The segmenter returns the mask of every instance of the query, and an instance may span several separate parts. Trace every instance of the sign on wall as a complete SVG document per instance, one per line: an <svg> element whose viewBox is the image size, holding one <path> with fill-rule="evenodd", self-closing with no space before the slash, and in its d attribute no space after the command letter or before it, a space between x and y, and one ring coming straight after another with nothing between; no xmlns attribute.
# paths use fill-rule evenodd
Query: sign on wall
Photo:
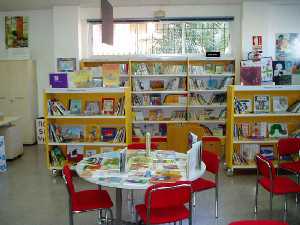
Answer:
<svg viewBox="0 0 300 225"><path fill-rule="evenodd" d="M6 48L19 48L28 47L28 33L29 17L17 16L5 16L5 38Z"/></svg>
<svg viewBox="0 0 300 225"><path fill-rule="evenodd" d="M276 60L284 61L291 60L293 61L300 60L300 54L299 50L300 46L300 33L279 33L275 35L276 42L276 46L275 53Z"/></svg>
<svg viewBox="0 0 300 225"><path fill-rule="evenodd" d="M44 119L36 119L36 123L37 139L37 143L40 144L44 144L45 142L45 129L44 125L45 121Z"/></svg>

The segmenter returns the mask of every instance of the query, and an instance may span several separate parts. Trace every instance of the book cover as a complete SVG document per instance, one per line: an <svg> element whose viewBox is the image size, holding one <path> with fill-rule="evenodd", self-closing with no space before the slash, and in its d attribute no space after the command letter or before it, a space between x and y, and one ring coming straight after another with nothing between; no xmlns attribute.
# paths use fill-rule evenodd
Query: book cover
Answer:
<svg viewBox="0 0 300 225"><path fill-rule="evenodd" d="M117 133L117 128L113 128L109 127L111 128L102 127L101 130L100 134L101 136L101 140L105 142L113 141Z"/></svg>
<svg viewBox="0 0 300 225"><path fill-rule="evenodd" d="M68 77L67 73L50 73L49 76L49 80L50 88L68 88Z"/></svg>
<svg viewBox="0 0 300 225"><path fill-rule="evenodd" d="M92 125L88 124L87 126L86 124L85 131L85 138L87 142L92 142L99 141L100 134L100 130L99 126L95 125Z"/></svg>
<svg viewBox="0 0 300 225"><path fill-rule="evenodd" d="M83 146L75 145L68 145L67 148L67 157L68 161L74 162L78 162L83 159L83 148L84 148Z"/></svg>
<svg viewBox="0 0 300 225"><path fill-rule="evenodd" d="M111 115L115 114L114 113L114 109L115 99L113 98L102 98L102 114Z"/></svg>
<svg viewBox="0 0 300 225"><path fill-rule="evenodd" d="M288 131L287 124L285 123L269 123L268 126L269 137L272 138L276 138L287 137L288 135Z"/></svg>
<svg viewBox="0 0 300 225"><path fill-rule="evenodd" d="M273 78L273 73L272 62L272 58L270 57L264 57L262 58L261 59L261 79L263 83L267 83L272 82Z"/></svg>
<svg viewBox="0 0 300 225"><path fill-rule="evenodd" d="M64 142L77 142L83 139L83 127L65 126L61 128L61 130L63 141Z"/></svg>
<svg viewBox="0 0 300 225"><path fill-rule="evenodd" d="M86 105L85 114L90 115L96 115L100 114L100 102L98 101L86 101Z"/></svg>
<svg viewBox="0 0 300 225"><path fill-rule="evenodd" d="M150 80L150 88L153 90L163 90L164 88L164 80Z"/></svg>
<svg viewBox="0 0 300 225"><path fill-rule="evenodd" d="M240 103L240 112L241 114L246 113L251 113L252 111L252 100L250 99L240 99L238 100Z"/></svg>
<svg viewBox="0 0 300 225"><path fill-rule="evenodd" d="M261 85L262 80L261 77L261 67L256 66L254 67L241 67L240 70L240 83L243 85Z"/></svg>
<svg viewBox="0 0 300 225"><path fill-rule="evenodd" d="M266 158L270 160L274 160L274 146L270 145L264 146L266 145L261 145L260 148L260 154Z"/></svg>
<svg viewBox="0 0 300 225"><path fill-rule="evenodd" d="M69 108L71 114L75 114L80 115L81 113L81 100L75 99L70 99Z"/></svg>
<svg viewBox="0 0 300 225"><path fill-rule="evenodd" d="M254 112L257 113L266 113L270 112L270 96L266 95L257 95L259 96L254 96Z"/></svg>
<svg viewBox="0 0 300 225"><path fill-rule="evenodd" d="M273 112L286 112L288 108L288 97L286 96L273 96Z"/></svg>
<svg viewBox="0 0 300 225"><path fill-rule="evenodd" d="M76 88L86 88L90 87L91 82L92 78L93 75L92 75L91 71L87 70L80 70L80 71L68 73L69 79L69 87Z"/></svg>
<svg viewBox="0 0 300 225"><path fill-rule="evenodd" d="M89 150L85 150L85 157L90 157L97 154L97 151L94 149L95 150L91 149L87 149Z"/></svg>
<svg viewBox="0 0 300 225"><path fill-rule="evenodd" d="M216 65L215 68L215 72L216 74L220 74L224 73L224 65Z"/></svg>
<svg viewBox="0 0 300 225"><path fill-rule="evenodd" d="M102 73L103 81L103 86L106 87L119 87L120 83L120 71L119 64L104 64L102 65L102 69L103 75Z"/></svg>

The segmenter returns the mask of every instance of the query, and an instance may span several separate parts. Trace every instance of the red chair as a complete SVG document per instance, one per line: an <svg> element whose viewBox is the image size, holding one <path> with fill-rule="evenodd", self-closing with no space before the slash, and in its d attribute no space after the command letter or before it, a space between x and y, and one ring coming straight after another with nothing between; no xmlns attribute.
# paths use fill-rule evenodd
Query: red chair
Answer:
<svg viewBox="0 0 300 225"><path fill-rule="evenodd" d="M108 221L108 216L107 212L109 212L111 220L113 219L113 216L111 208L113 204L109 195L107 191L103 190L87 190L75 192L72 176L72 172L67 164L63 169L63 175L69 195L69 224L72 225L74 224L73 219L73 214L85 212L90 211L98 211L98 219L101 220L102 210L105 210L105 214L106 224Z"/></svg>
<svg viewBox="0 0 300 225"><path fill-rule="evenodd" d="M258 184L259 184L266 190L270 193L270 211L272 211L272 201L273 195L285 195L284 211L286 212L287 210L287 194L291 193L295 193L295 194L300 192L300 185L299 185L291 179L286 176L277 176L272 162L261 155L259 153L257 156L256 154L257 174L256 188L255 201L255 213L257 212L257 208L258 188Z"/></svg>
<svg viewBox="0 0 300 225"><path fill-rule="evenodd" d="M286 223L281 221L269 220L246 220L242 221L238 221L230 223L229 225L289 225Z"/></svg>
<svg viewBox="0 0 300 225"><path fill-rule="evenodd" d="M128 145L128 149L146 149L146 143L133 143ZM158 149L158 143L151 142L151 149L156 149L154 150Z"/></svg>
<svg viewBox="0 0 300 225"><path fill-rule="evenodd" d="M189 219L189 225L193 224L192 223L192 201L191 203L192 190L191 185L187 182L175 182L177 183L160 184L154 185L149 187L146 191L145 196L145 200L144 204L136 205L136 213L137 211L136 220L138 225L138 215L142 222L147 225L154 224L159 224L170 223L184 220L185 219ZM189 203L189 207L187 209L185 205L187 203Z"/></svg>
<svg viewBox="0 0 300 225"><path fill-rule="evenodd" d="M300 172L300 160L299 160L292 162L280 162L280 158L286 156L293 154L299 154L300 148L300 138L283 138L285 139L280 139L278 143L278 156L279 163L278 161L279 167L277 168L282 169L291 172L295 174L296 174L297 179L297 183L299 184ZM298 203L298 195L296 195L296 203Z"/></svg>
<svg viewBox="0 0 300 225"><path fill-rule="evenodd" d="M194 207L195 205L195 193L198 192L204 191L210 189L215 188L215 217L218 218L218 175L220 160L218 156L214 153L207 151L203 150L202 153L202 160L205 164L206 166L206 170L214 174L215 176L215 180L213 181L202 178L199 178L191 182L192 186L194 202Z"/></svg>

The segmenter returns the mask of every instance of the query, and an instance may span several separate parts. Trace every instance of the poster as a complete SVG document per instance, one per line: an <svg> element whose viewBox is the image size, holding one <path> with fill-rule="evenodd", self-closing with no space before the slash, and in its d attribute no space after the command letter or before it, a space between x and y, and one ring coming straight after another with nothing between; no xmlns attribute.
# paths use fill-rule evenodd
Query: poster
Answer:
<svg viewBox="0 0 300 225"><path fill-rule="evenodd" d="M290 60L294 61L298 59L299 61L300 59L299 47L300 45L300 33L279 33L275 35L276 42L276 46L275 53L276 60L283 61Z"/></svg>
<svg viewBox="0 0 300 225"><path fill-rule="evenodd" d="M103 74L103 86L106 87L119 87L120 83L120 69L118 64L103 64L102 68Z"/></svg>
<svg viewBox="0 0 300 225"><path fill-rule="evenodd" d="M28 47L28 30L29 18L27 17L17 16L11 17L13 16L5 16L5 38L6 48L21 48Z"/></svg>
<svg viewBox="0 0 300 225"><path fill-rule="evenodd" d="M36 124L37 140L37 144L45 144L45 123L44 119L36 119Z"/></svg>

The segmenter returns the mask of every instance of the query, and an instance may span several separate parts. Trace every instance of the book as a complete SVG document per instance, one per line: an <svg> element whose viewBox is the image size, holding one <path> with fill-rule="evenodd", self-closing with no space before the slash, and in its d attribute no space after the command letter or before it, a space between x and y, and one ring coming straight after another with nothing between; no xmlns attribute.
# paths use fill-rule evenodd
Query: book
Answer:
<svg viewBox="0 0 300 225"><path fill-rule="evenodd" d="M288 132L287 125L286 123L269 123L268 126L269 137L272 138L277 138L286 137L288 136Z"/></svg>
<svg viewBox="0 0 300 225"><path fill-rule="evenodd" d="M250 99L235 99L235 112L239 114L250 113L252 112L252 100Z"/></svg>
<svg viewBox="0 0 300 225"><path fill-rule="evenodd" d="M68 88L68 77L67 73L50 73L49 76L49 80L50 88Z"/></svg>
<svg viewBox="0 0 300 225"><path fill-rule="evenodd" d="M287 111L290 112L295 113L299 113L300 111L300 100L297 100L297 101L293 103L293 104L288 107Z"/></svg>
<svg viewBox="0 0 300 225"><path fill-rule="evenodd" d="M120 71L119 64L103 64L102 67L103 87L119 87L120 85Z"/></svg>
<svg viewBox="0 0 300 225"><path fill-rule="evenodd" d="M89 88L92 80L92 76L91 71L87 70L81 70L79 71L68 73L69 81L69 87L74 88Z"/></svg>
<svg viewBox="0 0 300 225"><path fill-rule="evenodd" d="M240 154L244 161L245 160L247 163L254 162L256 154L258 154L260 149L260 145L258 144L241 144L240 149Z"/></svg>
<svg viewBox="0 0 300 225"><path fill-rule="evenodd" d="M163 90L164 88L164 80L150 80L150 86L151 90Z"/></svg>
<svg viewBox="0 0 300 225"><path fill-rule="evenodd" d="M70 99L69 108L71 114L77 114L77 115L81 114L81 100L75 99Z"/></svg>
<svg viewBox="0 0 300 225"><path fill-rule="evenodd" d="M241 85L261 85L262 80L261 77L261 67L256 66L254 67L246 66L248 67L241 66L240 71L240 81Z"/></svg>
<svg viewBox="0 0 300 225"><path fill-rule="evenodd" d="M82 140L84 136L83 127L65 126L64 125L61 129L61 134L63 142L78 142Z"/></svg>
<svg viewBox="0 0 300 225"><path fill-rule="evenodd" d="M88 115L96 115L100 114L100 102L96 101L86 101L86 105L85 114Z"/></svg>
<svg viewBox="0 0 300 225"><path fill-rule="evenodd" d="M159 120L163 120L163 111L161 110L149 110L148 115L148 120L152 121L152 120L156 121Z"/></svg>
<svg viewBox="0 0 300 225"><path fill-rule="evenodd" d="M151 94L150 97L150 105L161 105L162 103L161 98L161 94Z"/></svg>
<svg viewBox="0 0 300 225"><path fill-rule="evenodd" d="M254 96L254 112L257 113L266 113L270 112L270 96L266 95L256 95L258 96Z"/></svg>
<svg viewBox="0 0 300 225"><path fill-rule="evenodd" d="M262 139L266 137L267 137L267 123L265 122L262 122L258 123L252 123L250 126L250 138L257 139Z"/></svg>
<svg viewBox="0 0 300 225"><path fill-rule="evenodd" d="M108 142L113 141L117 133L117 128L107 127L101 127L101 133L100 131L101 140L105 142Z"/></svg>
<svg viewBox="0 0 300 225"><path fill-rule="evenodd" d="M224 65L216 65L215 68L215 72L216 74L220 74L224 73Z"/></svg>
<svg viewBox="0 0 300 225"><path fill-rule="evenodd" d="M95 125L92 125L88 124L87 126L86 124L85 131L85 138L87 142L92 142L99 141L100 135L100 131L99 126Z"/></svg>
<svg viewBox="0 0 300 225"><path fill-rule="evenodd" d="M85 157L90 157L98 153L97 152L95 149L87 149L89 150L85 150Z"/></svg>
<svg viewBox="0 0 300 225"><path fill-rule="evenodd" d="M286 96L273 96L273 112L286 112L288 108L288 97Z"/></svg>
<svg viewBox="0 0 300 225"><path fill-rule="evenodd" d="M113 115L114 113L114 109L115 99L113 98L102 98L102 114L109 115Z"/></svg>
<svg viewBox="0 0 300 225"><path fill-rule="evenodd" d="M60 147L58 146L53 146L53 147L50 152L50 161L52 166L55 167L62 167L64 164L66 159Z"/></svg>
<svg viewBox="0 0 300 225"><path fill-rule="evenodd" d="M135 116L134 117L136 121L143 121L144 119L144 112L142 111L135 111L134 114Z"/></svg>
<svg viewBox="0 0 300 225"><path fill-rule="evenodd" d="M274 146L270 145L264 146L266 145L261 145L260 148L260 153L261 155L269 160L274 160Z"/></svg>
<svg viewBox="0 0 300 225"><path fill-rule="evenodd" d="M83 146L75 145L68 145L67 148L67 158L69 162L78 162L83 159Z"/></svg>

